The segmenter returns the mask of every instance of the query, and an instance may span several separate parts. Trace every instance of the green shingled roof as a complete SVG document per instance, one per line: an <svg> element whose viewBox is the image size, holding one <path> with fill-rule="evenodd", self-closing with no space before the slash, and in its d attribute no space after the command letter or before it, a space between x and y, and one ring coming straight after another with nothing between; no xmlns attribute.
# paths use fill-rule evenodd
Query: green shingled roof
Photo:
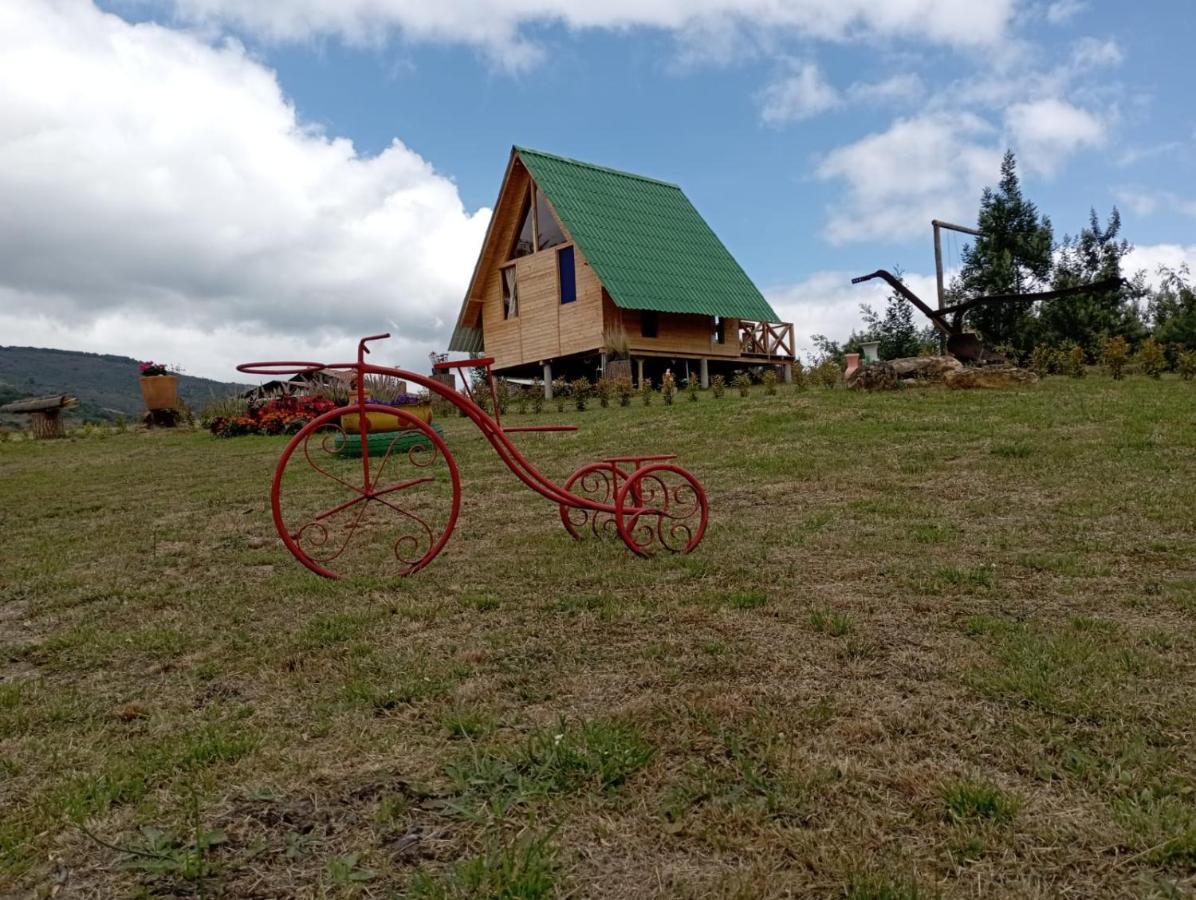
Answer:
<svg viewBox="0 0 1196 900"><path fill-rule="evenodd" d="M516 146L517 153L547 197L617 306L624 308L700 314L772 322L779 321L775 312L677 185Z"/></svg>

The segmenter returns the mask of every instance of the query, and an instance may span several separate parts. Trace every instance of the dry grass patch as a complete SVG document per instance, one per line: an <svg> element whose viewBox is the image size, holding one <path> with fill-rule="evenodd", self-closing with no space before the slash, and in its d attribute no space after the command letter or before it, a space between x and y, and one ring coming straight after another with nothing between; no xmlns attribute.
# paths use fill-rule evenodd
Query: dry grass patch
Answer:
<svg viewBox="0 0 1196 900"><path fill-rule="evenodd" d="M1190 707L1196 680L1196 396L1187 383L1049 378L1033 389L979 394L915 390L885 396L816 390L566 413L580 433L522 435L524 450L556 478L609 453L671 450L707 484L712 525L692 557L638 560L613 541L568 539L552 506L526 492L461 419L442 422L463 474L462 520L443 555L413 579L319 580L290 560L272 533L266 489L282 440L142 432L0 447L0 868L0 884L17 894L375 897L762 897L1181 896L1196 889L1196 743Z"/></svg>

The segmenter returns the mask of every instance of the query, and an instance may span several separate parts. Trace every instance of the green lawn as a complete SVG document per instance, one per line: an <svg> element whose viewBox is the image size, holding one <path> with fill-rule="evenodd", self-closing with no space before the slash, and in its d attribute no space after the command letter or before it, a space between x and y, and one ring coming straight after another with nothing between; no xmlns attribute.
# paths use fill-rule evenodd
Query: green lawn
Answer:
<svg viewBox="0 0 1196 900"><path fill-rule="evenodd" d="M660 405L515 418L580 423L579 434L522 435L518 442L555 478L606 454L673 450L708 486L712 520L704 543L689 557L632 558L617 541L570 541L552 505L521 487L462 418L442 422L463 474L463 518L443 554L414 578L323 581L294 562L273 533L266 491L283 438L213 439L202 433L120 433L56 442L0 442L0 891L105 895L203 893L241 896L684 897L1185 896L1196 884L1196 384L1092 376L1008 392L911 391L870 395L814 389Z"/></svg>

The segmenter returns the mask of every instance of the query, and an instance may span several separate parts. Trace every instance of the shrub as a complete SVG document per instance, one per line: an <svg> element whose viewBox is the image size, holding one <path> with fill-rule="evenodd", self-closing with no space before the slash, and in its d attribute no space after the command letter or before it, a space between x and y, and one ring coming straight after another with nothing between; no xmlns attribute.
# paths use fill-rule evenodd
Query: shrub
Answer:
<svg viewBox="0 0 1196 900"><path fill-rule="evenodd" d="M808 387L807 380L807 372L805 367L800 359L796 359L792 365L792 376L794 385L797 390L804 390Z"/></svg>
<svg viewBox="0 0 1196 900"><path fill-rule="evenodd" d="M1140 344L1137 354L1137 362L1144 374L1150 377L1159 379L1166 368L1166 359L1163 349L1156 341L1148 338Z"/></svg>
<svg viewBox="0 0 1196 900"><path fill-rule="evenodd" d="M770 367L764 371L761 381L764 386L766 395L775 395L777 392L777 375L774 368Z"/></svg>
<svg viewBox="0 0 1196 900"><path fill-rule="evenodd" d="M586 407L586 402L590 395L591 391L590 381L583 377L573 381L570 386L570 392L578 411L585 411Z"/></svg>
<svg viewBox="0 0 1196 900"><path fill-rule="evenodd" d="M608 408L613 390L613 385L612 380L604 376L595 380L593 392L600 404L601 408Z"/></svg>
<svg viewBox="0 0 1196 900"><path fill-rule="evenodd" d="M726 382L724 375L718 374L711 379L711 388L712 396L716 399L722 398L725 392Z"/></svg>
<svg viewBox="0 0 1196 900"><path fill-rule="evenodd" d="M738 390L740 397L748 397L749 391L751 384L751 380L749 375L744 371L740 370L735 372L732 381L732 385Z"/></svg>
<svg viewBox="0 0 1196 900"><path fill-rule="evenodd" d="M200 416L202 426L210 430L213 421L219 418L229 419L247 415L249 411L249 401L244 397L235 394L224 398L211 400L202 408Z"/></svg>
<svg viewBox="0 0 1196 900"><path fill-rule="evenodd" d="M1041 377L1054 373L1056 364L1056 357L1053 349L1043 344L1038 344L1033 349L1028 358L1027 365L1028 369Z"/></svg>
<svg viewBox="0 0 1196 900"><path fill-rule="evenodd" d="M676 386L674 377L670 371L666 370L665 374L663 375L660 390L663 401L666 405L672 405L676 392Z"/></svg>
<svg viewBox="0 0 1196 900"><path fill-rule="evenodd" d="M614 381L614 391L620 406L625 407L629 406L633 390L632 384L630 378L626 377L620 377Z"/></svg>
<svg viewBox="0 0 1196 900"><path fill-rule="evenodd" d="M827 358L817 365L811 372L811 379L817 384L826 388L834 388L842 379L842 372L837 362L832 358Z"/></svg>
<svg viewBox="0 0 1196 900"><path fill-rule="evenodd" d="M1182 379L1186 381L1196 378L1196 350L1179 353L1177 357L1177 369Z"/></svg>
<svg viewBox="0 0 1196 900"><path fill-rule="evenodd" d="M652 383L650 379L644 378L640 382L639 392L644 406L650 406L653 393Z"/></svg>
<svg viewBox="0 0 1196 900"><path fill-rule="evenodd" d="M565 407L569 386L569 384L562 376L552 380L552 385L553 399L558 412L563 412Z"/></svg>
<svg viewBox="0 0 1196 900"><path fill-rule="evenodd" d="M1106 339L1102 351L1102 361L1114 379L1119 381L1123 376L1129 354L1127 342L1123 337L1118 337Z"/></svg>
<svg viewBox="0 0 1196 900"><path fill-rule="evenodd" d="M530 403L533 414L538 414L542 412L544 404L544 386L541 379L537 378L532 381L530 388Z"/></svg>
<svg viewBox="0 0 1196 900"><path fill-rule="evenodd" d="M496 380L495 389L498 402L498 411L500 414L506 412L510 404L511 396L511 385L505 378Z"/></svg>
<svg viewBox="0 0 1196 900"><path fill-rule="evenodd" d="M1067 354L1067 362L1066 371L1069 376L1073 378L1081 378L1085 376L1087 372L1086 363L1087 363L1086 354L1082 346L1075 344Z"/></svg>
<svg viewBox="0 0 1196 900"><path fill-rule="evenodd" d="M692 402L698 401L699 397L699 380L695 377L691 375L686 381L685 389L688 399Z"/></svg>
<svg viewBox="0 0 1196 900"><path fill-rule="evenodd" d="M526 414L529 400L529 388L525 387L521 387L515 391L514 400L516 409L519 414Z"/></svg>

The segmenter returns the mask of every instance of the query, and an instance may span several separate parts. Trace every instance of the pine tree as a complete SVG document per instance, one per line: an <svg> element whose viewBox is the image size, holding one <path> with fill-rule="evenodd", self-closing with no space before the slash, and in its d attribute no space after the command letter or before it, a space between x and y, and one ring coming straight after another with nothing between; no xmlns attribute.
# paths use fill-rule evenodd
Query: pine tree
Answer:
<svg viewBox="0 0 1196 900"><path fill-rule="evenodd" d="M1154 330L1154 339L1163 344L1178 344L1196 352L1196 285L1186 264L1177 269L1160 268L1160 285L1149 302L1149 311Z"/></svg>
<svg viewBox="0 0 1196 900"><path fill-rule="evenodd" d="M1052 266L1053 232L1049 217L1040 217L1036 206L1023 196L1012 151L1006 151L1001 167L1001 179L997 189L986 188L982 195L977 226L981 234L962 254L962 268L952 286L952 293L959 299L998 294L1022 294L1038 290L1048 281ZM1033 344L1033 317L1030 303L1011 303L980 305L969 314L968 321L992 345L1010 345L1025 351Z"/></svg>
<svg viewBox="0 0 1196 900"><path fill-rule="evenodd" d="M853 334L844 350L851 352L861 350L860 344L865 340L879 341L878 354L880 359L887 360L917 356L923 346L935 343L936 335L932 326L919 328L915 322L915 311L911 303L894 290L889 295L884 315L880 315L868 305L861 304L860 311L866 327L864 335ZM901 271L895 273L899 280L904 281Z"/></svg>
<svg viewBox="0 0 1196 900"><path fill-rule="evenodd" d="M1091 355L1095 356L1106 337L1122 336L1135 341L1143 334L1143 326L1130 289L1116 287L1043 303L1039 315L1040 340L1054 346L1080 345ZM1125 239L1117 240L1122 225L1119 212L1115 207L1103 228L1094 209L1090 211L1089 224L1075 237L1065 236L1056 258L1052 281L1052 289L1064 289L1122 276L1121 263L1132 247Z"/></svg>

